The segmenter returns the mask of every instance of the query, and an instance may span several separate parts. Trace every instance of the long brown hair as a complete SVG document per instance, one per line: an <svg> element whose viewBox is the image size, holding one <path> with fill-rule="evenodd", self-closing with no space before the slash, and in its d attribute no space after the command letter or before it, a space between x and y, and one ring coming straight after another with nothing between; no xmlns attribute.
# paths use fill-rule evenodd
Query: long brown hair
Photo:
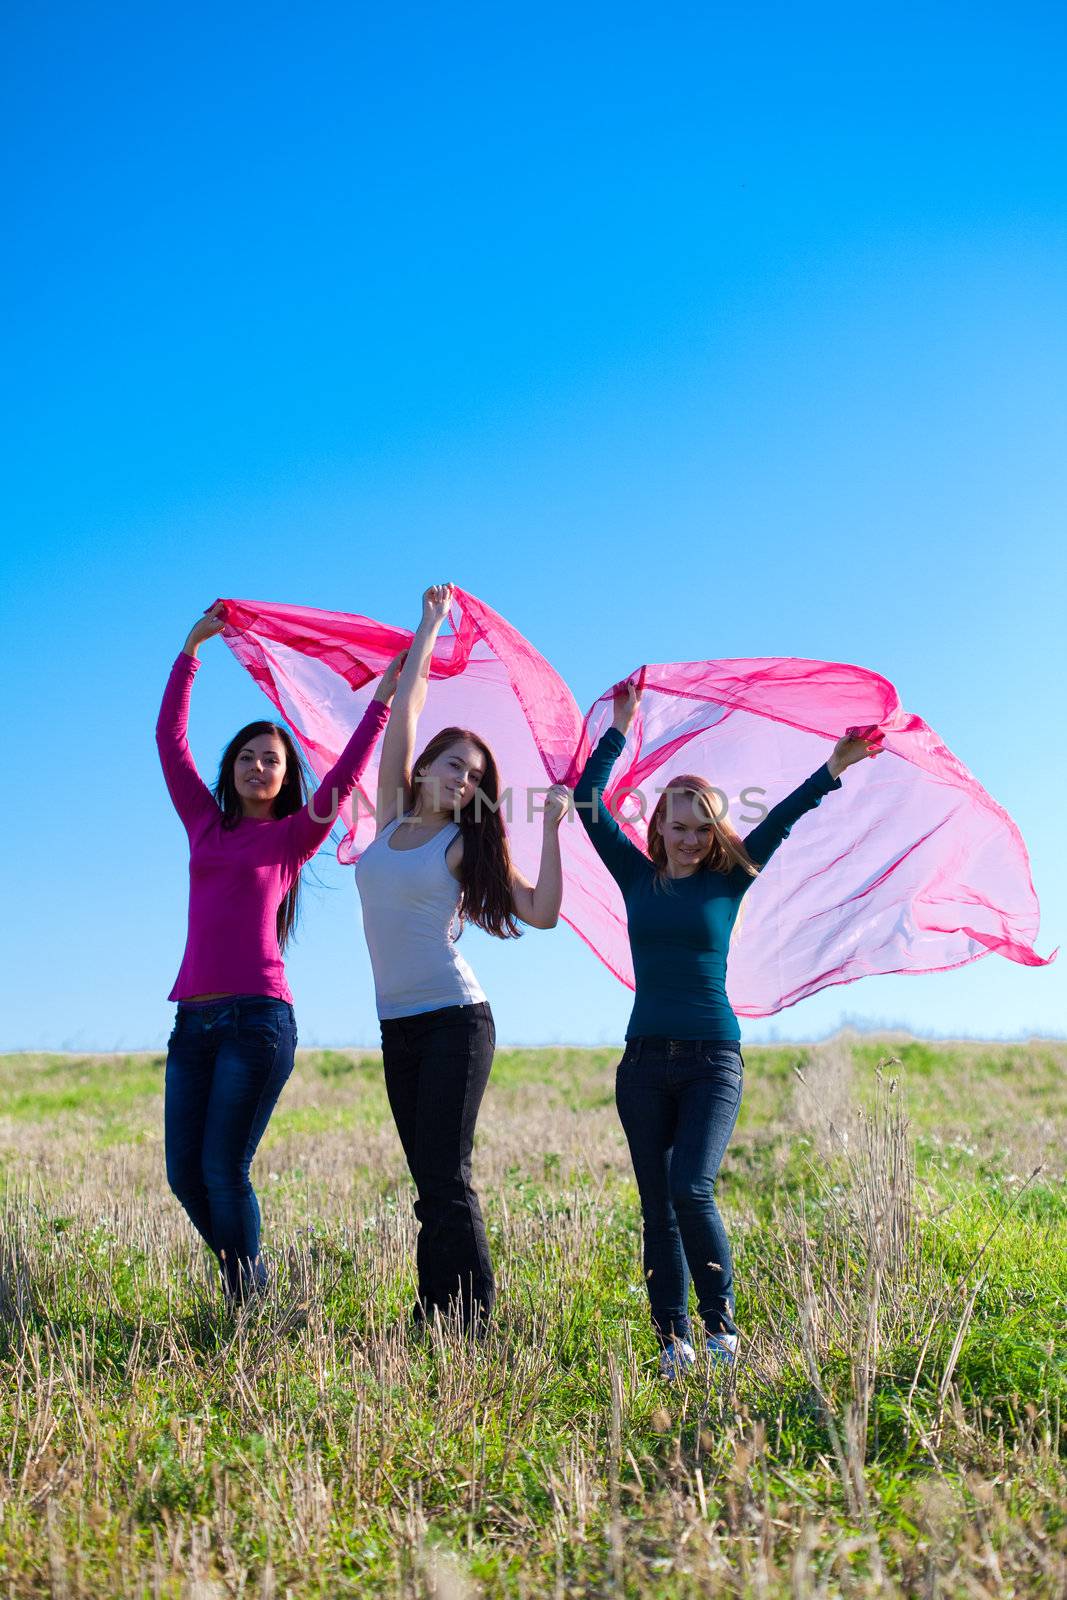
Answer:
<svg viewBox="0 0 1067 1600"><path fill-rule="evenodd" d="M222 827L227 830L234 829L244 814L235 779L235 765L238 754L251 739L267 734L276 735L284 747L286 762L281 789L272 804L272 818L279 819L297 812L306 802L306 774L301 756L287 728L269 721L256 721L243 727L230 741L223 753L213 794L223 814ZM276 916L276 930L280 952L284 950L294 932L298 919L301 878L299 874L279 905Z"/></svg>
<svg viewBox="0 0 1067 1600"><path fill-rule="evenodd" d="M690 799L696 809L703 810L712 826L712 841L708 854L699 861L698 870L726 873L738 867L753 878L758 875L759 869L749 856L740 837L724 815L719 815L719 793L705 778L690 774L681 774L672 778L656 804L649 822L647 836L648 854L657 871L657 880L660 885L666 884L668 860L661 827L667 815L671 795L681 795Z"/></svg>
<svg viewBox="0 0 1067 1600"><path fill-rule="evenodd" d="M468 741L482 753L486 767L474 794L456 817L463 843L460 882L459 916L461 923L468 921L499 938L520 937L511 887L512 866L504 821L497 808L500 793L499 774L493 752L483 739L470 730L454 726L443 729L432 738L413 764L413 782L447 749L460 741Z"/></svg>

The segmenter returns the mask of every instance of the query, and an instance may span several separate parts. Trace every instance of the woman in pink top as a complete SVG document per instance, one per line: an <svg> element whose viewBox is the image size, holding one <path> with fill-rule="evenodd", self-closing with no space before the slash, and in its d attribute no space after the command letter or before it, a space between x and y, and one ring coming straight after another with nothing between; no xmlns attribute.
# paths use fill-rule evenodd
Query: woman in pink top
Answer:
<svg viewBox="0 0 1067 1600"><path fill-rule="evenodd" d="M252 722L232 738L223 755L213 794L200 779L187 744L188 705L200 644L222 630L224 618L217 607L195 624L172 669L157 722L157 743L168 791L190 840L190 889L187 945L171 998L179 1003L168 1048L165 1089L165 1144L168 1182L194 1225L219 1260L227 1294L240 1297L264 1285L267 1276L260 1252L260 1211L249 1175L252 1158L293 1065L298 1033L281 955L295 924L301 869L327 838L341 802L349 796L386 721L400 665L394 662L341 756L307 803L301 759L286 728L269 721Z"/></svg>

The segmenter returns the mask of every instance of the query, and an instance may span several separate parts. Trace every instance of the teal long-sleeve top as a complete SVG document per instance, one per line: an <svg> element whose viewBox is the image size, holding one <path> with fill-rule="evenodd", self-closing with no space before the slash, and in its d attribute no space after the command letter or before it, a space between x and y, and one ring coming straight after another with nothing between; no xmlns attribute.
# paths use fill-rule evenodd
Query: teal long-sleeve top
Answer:
<svg viewBox="0 0 1067 1600"><path fill-rule="evenodd" d="M700 870L688 877L657 882L658 874L650 859L628 839L601 799L612 769L624 749L625 737L612 727L602 737L589 758L574 791L578 813L600 857L619 886L625 903L635 978L635 999L625 1038L654 1037L739 1042L741 1029L726 994L726 971L729 942L743 896L755 880L739 866L726 873ZM763 867L786 838L795 822L841 784L824 765L768 813L743 840L747 851L756 866Z"/></svg>

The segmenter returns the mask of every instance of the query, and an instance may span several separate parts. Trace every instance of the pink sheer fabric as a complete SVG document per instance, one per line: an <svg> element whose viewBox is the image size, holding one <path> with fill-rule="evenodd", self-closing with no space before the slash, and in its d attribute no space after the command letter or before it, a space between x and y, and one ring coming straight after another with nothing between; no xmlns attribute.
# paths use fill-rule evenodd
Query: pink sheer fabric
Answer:
<svg viewBox="0 0 1067 1600"><path fill-rule="evenodd" d="M718 787L741 834L828 758L837 737L849 727L878 729L886 754L848 769L841 788L801 821L753 886L729 955L729 998L739 1016L767 1016L823 988L873 974L945 970L994 952L1028 966L1047 964L1033 949L1040 919L1025 846L1012 820L922 720L904 711L888 680L855 666L787 657L649 665L630 676L644 687L642 704L605 798L640 847L659 789L680 772L701 773ZM550 782L573 783L612 715L610 688L583 719L565 682L519 633L480 600L457 588L447 634L435 646L419 745L450 723L471 728L491 744L510 800L506 808L514 863L531 881L537 874L541 837L540 796ZM410 643L412 633L361 616L229 598L223 637L292 729L319 777L335 762L391 658ZM622 896L573 816L561 828L565 882L562 916L623 983L633 984ZM342 816L347 831L338 858L352 864L372 838L377 753Z"/></svg>

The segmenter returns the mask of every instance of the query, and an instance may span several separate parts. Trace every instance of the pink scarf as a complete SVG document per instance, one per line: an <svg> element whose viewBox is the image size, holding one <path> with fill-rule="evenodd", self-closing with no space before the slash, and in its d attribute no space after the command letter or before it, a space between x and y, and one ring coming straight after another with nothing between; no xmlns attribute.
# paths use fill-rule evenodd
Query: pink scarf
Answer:
<svg viewBox="0 0 1067 1600"><path fill-rule="evenodd" d="M842 788L802 822L753 885L729 961L729 997L739 1016L766 1016L826 987L873 974L946 970L994 952L1028 966L1048 964L1033 948L1040 919L1026 849L1016 825L924 721L904 711L890 682L860 667L790 657L646 665L630 676L645 686L642 704L605 797L636 845L646 845L639 807L650 816L659 788L681 771L704 775L727 797L729 820L742 835L828 757L846 728L878 728L886 755L847 770ZM517 631L476 597L456 588L449 633L436 643L418 746L452 723L473 730L491 746L512 803L505 809L514 864L532 881L537 875L541 832L538 792L554 781L572 785L612 715L610 687L583 718L565 682ZM355 615L230 598L223 637L294 732L318 777L335 762L391 658L410 644L412 633ZM562 826L563 917L623 984L634 985L622 898L575 817ZM338 860L352 864L372 838L377 752L341 817L347 830Z"/></svg>

